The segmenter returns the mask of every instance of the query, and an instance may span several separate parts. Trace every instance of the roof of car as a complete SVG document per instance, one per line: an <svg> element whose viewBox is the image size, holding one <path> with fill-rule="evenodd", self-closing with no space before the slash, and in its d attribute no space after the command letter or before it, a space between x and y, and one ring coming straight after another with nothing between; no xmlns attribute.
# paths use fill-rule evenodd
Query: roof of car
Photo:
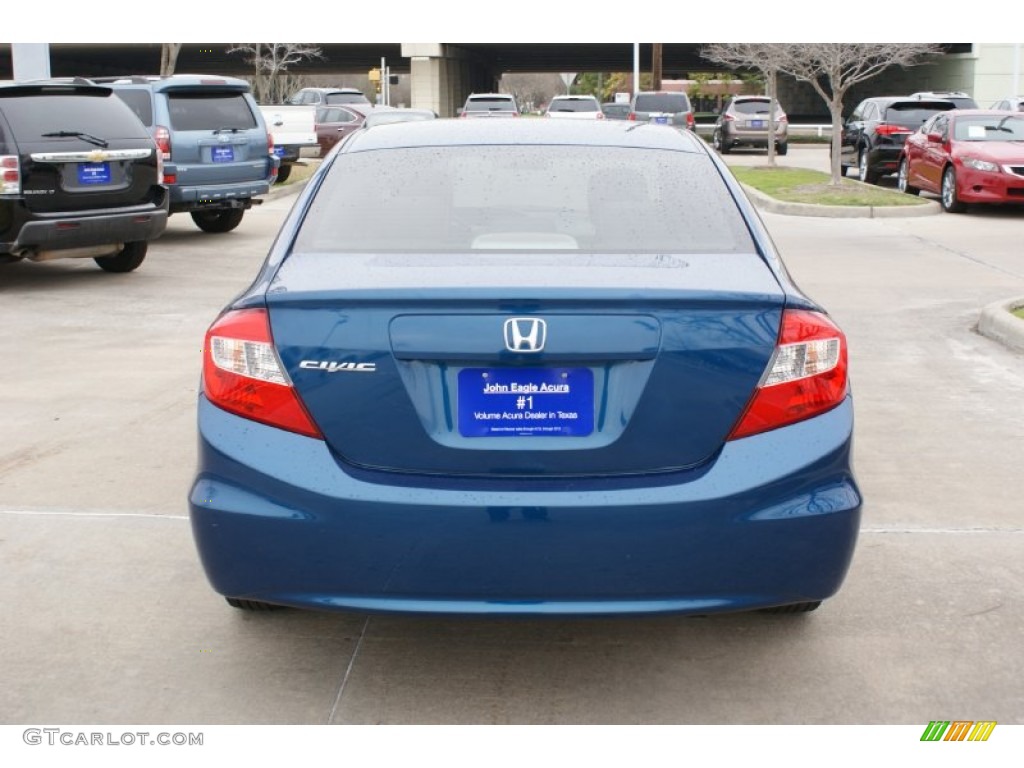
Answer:
<svg viewBox="0 0 1024 768"><path fill-rule="evenodd" d="M688 131L678 131L670 127L622 121L472 120L439 119L388 125L365 131L345 144L348 152L370 151L387 149L438 146L502 145L605 146L670 150L705 153L704 142Z"/></svg>
<svg viewBox="0 0 1024 768"><path fill-rule="evenodd" d="M157 91L182 87L209 86L228 86L233 88L250 90L249 83L243 79L229 76L208 74L175 74L166 76L154 75L140 75L114 76L94 78L94 82L110 85L143 85L150 86Z"/></svg>

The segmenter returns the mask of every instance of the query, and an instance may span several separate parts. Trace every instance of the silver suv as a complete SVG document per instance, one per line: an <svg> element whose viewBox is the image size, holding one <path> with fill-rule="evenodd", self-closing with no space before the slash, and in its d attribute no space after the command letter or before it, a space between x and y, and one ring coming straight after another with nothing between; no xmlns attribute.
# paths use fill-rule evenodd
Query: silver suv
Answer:
<svg viewBox="0 0 1024 768"><path fill-rule="evenodd" d="M459 116L463 118L494 117L518 117L520 112L514 97L509 94L489 93L471 94L467 99L463 108L459 110Z"/></svg>
<svg viewBox="0 0 1024 768"><path fill-rule="evenodd" d="M765 96L746 95L733 97L719 115L714 127L712 138L712 146L722 154L728 154L732 148L742 146L768 148L770 98ZM774 116L774 141L778 154L785 155L788 150L788 118L776 101Z"/></svg>

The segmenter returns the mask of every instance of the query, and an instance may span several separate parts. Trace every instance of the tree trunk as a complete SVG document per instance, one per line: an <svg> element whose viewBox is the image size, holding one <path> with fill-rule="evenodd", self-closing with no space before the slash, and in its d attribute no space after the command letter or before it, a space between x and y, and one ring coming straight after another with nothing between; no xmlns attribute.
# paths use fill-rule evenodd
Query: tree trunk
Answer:
<svg viewBox="0 0 1024 768"><path fill-rule="evenodd" d="M843 174L841 167L842 102L841 97L829 101L829 106L832 125L831 150L831 175L830 186L841 186Z"/></svg>
<svg viewBox="0 0 1024 768"><path fill-rule="evenodd" d="M766 77L769 100L768 129L767 149L768 153L768 166L773 168L776 167L776 157L774 136L775 132L775 124L774 113L777 102L777 81L776 83L777 72L774 68L766 71Z"/></svg>
<svg viewBox="0 0 1024 768"><path fill-rule="evenodd" d="M177 59L183 43L163 43L161 46L161 53L160 76L168 76L174 74Z"/></svg>

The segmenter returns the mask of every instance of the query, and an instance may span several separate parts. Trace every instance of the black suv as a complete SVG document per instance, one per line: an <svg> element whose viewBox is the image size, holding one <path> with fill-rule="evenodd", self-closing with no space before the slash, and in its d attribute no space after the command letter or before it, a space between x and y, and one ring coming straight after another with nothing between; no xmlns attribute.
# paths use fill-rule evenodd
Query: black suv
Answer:
<svg viewBox="0 0 1024 768"><path fill-rule="evenodd" d="M896 172L904 143L907 137L919 129L923 123L939 112L955 109L957 104L947 100L889 96L868 98L860 103L843 125L841 136L841 169L844 174L849 167L854 167L861 182L876 184L882 176Z"/></svg>
<svg viewBox="0 0 1024 768"><path fill-rule="evenodd" d="M128 272L138 267L145 258L148 241L162 234L167 224L169 195L162 183L162 162L153 139L131 110L108 89L85 82L42 81L0 84L0 261L45 260L79 257L93 258L100 267L109 272Z"/></svg>
<svg viewBox="0 0 1024 768"><path fill-rule="evenodd" d="M197 226L205 232L220 233L231 231L239 225L246 210L263 200L257 196L266 195L277 176L280 160L272 155L273 147L261 112L252 96L247 82L238 78L192 74L167 76L137 76L96 78L96 82L108 83L150 131L163 156L165 181L170 193L170 213L188 212Z"/></svg>

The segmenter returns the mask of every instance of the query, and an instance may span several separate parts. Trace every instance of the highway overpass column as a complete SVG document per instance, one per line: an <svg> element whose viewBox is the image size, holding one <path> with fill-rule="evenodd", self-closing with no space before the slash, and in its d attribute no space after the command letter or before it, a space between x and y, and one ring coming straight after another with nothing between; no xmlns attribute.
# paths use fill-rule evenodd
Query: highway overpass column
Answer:
<svg viewBox="0 0 1024 768"><path fill-rule="evenodd" d="M434 110L440 117L454 117L470 93L494 91L497 86L495 77L485 64L472 60L462 49L446 44L402 43L402 56L410 58L411 88L410 101L413 108Z"/></svg>

